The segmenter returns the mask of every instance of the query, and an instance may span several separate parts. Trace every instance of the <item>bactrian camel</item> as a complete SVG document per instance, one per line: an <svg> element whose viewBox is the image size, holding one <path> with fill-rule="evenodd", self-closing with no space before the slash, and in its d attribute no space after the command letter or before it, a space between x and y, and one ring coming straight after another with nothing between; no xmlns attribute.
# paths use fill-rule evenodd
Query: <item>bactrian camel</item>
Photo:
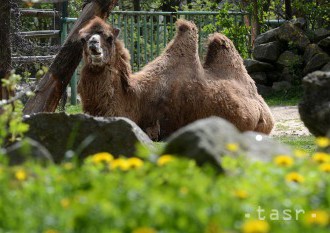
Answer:
<svg viewBox="0 0 330 233"><path fill-rule="evenodd" d="M274 122L271 112L263 99L258 93L254 82L245 69L242 59L231 41L225 36L219 33L209 36L208 51L203 65L198 54L198 30L194 23L180 19L176 23L176 34L174 38L167 46L161 55L147 65L140 71L133 74L131 69L129 53L122 41L118 39L119 30L106 23L102 19L95 17L79 32L84 48L84 65L78 87L78 92L80 93L84 112L94 116L116 116L127 117L135 122L154 140L165 138L178 129L198 119L214 116L218 116L226 119L231 122L241 131L256 131L269 134L273 128Z"/></svg>

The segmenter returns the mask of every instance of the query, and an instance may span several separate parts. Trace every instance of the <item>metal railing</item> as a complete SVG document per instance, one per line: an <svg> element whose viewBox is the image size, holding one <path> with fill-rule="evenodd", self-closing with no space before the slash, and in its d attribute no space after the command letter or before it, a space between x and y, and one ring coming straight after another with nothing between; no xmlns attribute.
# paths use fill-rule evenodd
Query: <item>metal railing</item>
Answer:
<svg viewBox="0 0 330 233"><path fill-rule="evenodd" d="M121 29L120 38L124 41L126 48L130 51L132 66L134 71L138 70L150 61L159 55L173 37L175 33L175 21L180 18L194 21L199 29L199 52L202 57L205 52L205 41L210 33L207 30L206 26L212 24L218 32L222 29L216 24L218 12L203 12L205 11L193 12L188 11L174 12L130 11L115 11L110 14L109 21L114 27ZM244 19L242 18L248 13L236 12L230 12L229 15L234 18L234 22L238 24L242 24ZM63 18L64 28L69 26L77 19L73 18Z"/></svg>
<svg viewBox="0 0 330 233"><path fill-rule="evenodd" d="M219 12L207 12L203 11L193 12L189 11L173 12L132 11L113 11L109 18L109 22L115 27L121 29L120 38L124 41L126 48L130 51L131 59L131 63L133 71L139 70L146 64L151 61L160 54L167 44L173 37L175 33L175 21L180 18L194 21L199 31L199 53L202 58L204 56L206 51L205 44L207 38L210 33L207 26L210 25L217 31L221 31L221 29L217 23ZM63 27L61 36L63 42L66 37L70 28L76 20L76 18L63 18ZM240 12L229 12L229 16L232 17L235 24L243 24L245 16L249 14ZM77 72L75 72L71 82L71 103L76 104L76 92Z"/></svg>

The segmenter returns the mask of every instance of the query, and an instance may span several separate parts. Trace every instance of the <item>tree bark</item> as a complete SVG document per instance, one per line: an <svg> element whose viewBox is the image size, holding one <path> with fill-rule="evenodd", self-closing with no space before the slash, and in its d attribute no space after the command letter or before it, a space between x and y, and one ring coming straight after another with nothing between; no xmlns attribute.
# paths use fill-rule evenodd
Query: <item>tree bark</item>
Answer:
<svg viewBox="0 0 330 233"><path fill-rule="evenodd" d="M140 0L134 0L133 3L133 7L134 11L140 11L141 9L141 7Z"/></svg>
<svg viewBox="0 0 330 233"><path fill-rule="evenodd" d="M87 0L83 7L83 11L71 30L67 38L59 52L56 56L48 71L40 81L35 91L35 95L28 100L23 111L24 114L31 114L41 112L54 112L62 95L82 57L82 45L78 38L79 30L91 19L95 16L101 17L105 20L108 16L110 11L114 8L118 1L119 0Z"/></svg>
<svg viewBox="0 0 330 233"><path fill-rule="evenodd" d="M285 16L287 20L293 19L292 18L292 5L291 0L285 0Z"/></svg>
<svg viewBox="0 0 330 233"><path fill-rule="evenodd" d="M8 79L10 75L11 65L11 51L10 44L11 46L10 39L10 1L6 0L0 0L0 79L1 83L0 94L0 99L9 99L9 97L13 95L13 92L4 87L2 87L2 79Z"/></svg>
<svg viewBox="0 0 330 233"><path fill-rule="evenodd" d="M252 2L253 6L252 15L252 33L251 38L253 45L256 38L260 33L260 25L259 21L258 6L258 0L253 0Z"/></svg>

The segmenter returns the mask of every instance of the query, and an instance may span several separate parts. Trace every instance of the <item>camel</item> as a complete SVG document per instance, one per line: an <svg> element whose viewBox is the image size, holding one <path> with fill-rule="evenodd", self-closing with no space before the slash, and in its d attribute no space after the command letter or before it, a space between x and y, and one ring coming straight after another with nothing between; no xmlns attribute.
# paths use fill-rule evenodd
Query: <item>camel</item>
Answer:
<svg viewBox="0 0 330 233"><path fill-rule="evenodd" d="M154 140L164 139L178 129L198 119L214 116L220 116L231 122L241 131L258 131L269 135L274 123L269 108L258 94L254 82L246 72L241 58L235 57L238 53L228 38L224 37L226 42L230 44L230 49L236 60L232 59L227 53L222 52L222 46L218 40L220 34L214 34L209 40L209 46L205 64L202 64L198 55L198 29L194 23L180 19L176 22L176 34L174 38L167 46L161 55L147 65L140 71L133 74L130 64L130 56L122 41L118 39L119 30L106 23L101 19L96 17L87 24L79 33L83 46L84 64L78 86L78 91L81 97L84 112L96 116L116 116L127 117L135 122ZM229 65L221 67L217 62ZM231 58L232 62L226 60ZM232 72L227 70L232 68Z"/></svg>

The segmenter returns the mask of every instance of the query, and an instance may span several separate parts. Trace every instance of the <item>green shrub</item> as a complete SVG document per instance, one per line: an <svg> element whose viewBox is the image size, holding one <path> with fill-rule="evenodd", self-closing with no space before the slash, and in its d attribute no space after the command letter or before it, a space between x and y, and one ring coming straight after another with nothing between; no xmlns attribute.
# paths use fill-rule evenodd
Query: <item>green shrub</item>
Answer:
<svg viewBox="0 0 330 233"><path fill-rule="evenodd" d="M236 159L229 157L223 158L223 165L226 170L226 175L217 175L211 166L198 167L192 160L163 156L155 162L143 161L139 159L114 159L109 153L100 153L90 157L80 166L70 161L59 165L49 165L45 167L37 164L28 163L21 166L9 167L2 163L0 167L0 232L45 232L49 233L64 232L188 232L319 232L329 232L330 182L330 154L319 152L312 157L301 151L296 151L295 156L279 155L270 163L250 162L243 158ZM318 143L324 147L328 139L319 139ZM265 217L264 221L258 220L259 217ZM312 214L317 214L314 219Z"/></svg>

